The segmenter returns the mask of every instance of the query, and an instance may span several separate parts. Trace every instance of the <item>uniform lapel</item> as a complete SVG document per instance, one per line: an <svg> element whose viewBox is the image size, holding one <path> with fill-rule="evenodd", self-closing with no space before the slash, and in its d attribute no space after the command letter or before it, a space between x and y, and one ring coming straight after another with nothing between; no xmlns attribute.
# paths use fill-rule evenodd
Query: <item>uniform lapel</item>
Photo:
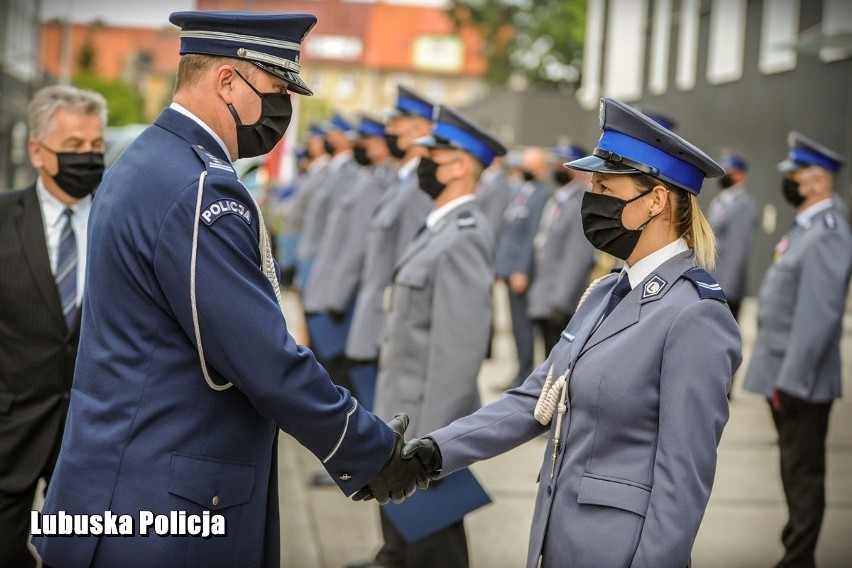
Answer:
<svg viewBox="0 0 852 568"><path fill-rule="evenodd" d="M665 262L628 293L612 312L591 335L583 350L584 352L638 322L642 305L660 300L669 291L684 272L694 266L692 251L686 251L679 254Z"/></svg>
<svg viewBox="0 0 852 568"><path fill-rule="evenodd" d="M36 285L44 299L57 324L66 325L62 313L58 292L53 274L51 270L43 221L35 184L22 194L16 214L16 225L23 247L24 254Z"/></svg>

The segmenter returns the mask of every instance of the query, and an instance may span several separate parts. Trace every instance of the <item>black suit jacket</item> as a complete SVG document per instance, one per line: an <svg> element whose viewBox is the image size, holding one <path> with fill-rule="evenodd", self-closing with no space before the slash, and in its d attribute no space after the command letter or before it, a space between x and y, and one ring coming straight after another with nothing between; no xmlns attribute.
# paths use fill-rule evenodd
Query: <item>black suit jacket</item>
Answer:
<svg viewBox="0 0 852 568"><path fill-rule="evenodd" d="M76 324L69 330L61 311L60 300L50 265L41 211L35 185L25 189L0 193L0 491L17 492L25 489L42 475L49 477L57 457L66 415L79 337L80 322L79 309Z"/></svg>

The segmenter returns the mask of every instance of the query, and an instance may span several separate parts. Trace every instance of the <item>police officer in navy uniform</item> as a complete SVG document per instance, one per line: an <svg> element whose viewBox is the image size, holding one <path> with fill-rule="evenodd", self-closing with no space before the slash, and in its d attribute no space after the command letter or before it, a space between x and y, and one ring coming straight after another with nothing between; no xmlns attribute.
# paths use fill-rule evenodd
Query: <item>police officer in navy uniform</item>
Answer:
<svg viewBox="0 0 852 568"><path fill-rule="evenodd" d="M746 295L748 264L751 245L758 221L757 208L745 185L748 168L746 160L737 154L728 152L723 155L720 162L727 172L719 180L720 193L712 201L709 208L708 219L717 238L718 261L713 274L722 287L735 318L738 318L742 298Z"/></svg>
<svg viewBox="0 0 852 568"><path fill-rule="evenodd" d="M497 156L505 153L504 147L490 134L451 108L440 105L431 135L413 142L430 148L429 156L421 158L417 172L420 188L435 202L435 208L428 216L424 227L397 262L388 313L383 332L375 410L379 416L395 413L394 408L402 409L411 419L411 434L423 435L477 409L480 405L476 378L486 352L491 320L490 292L494 271L494 239L485 217L479 210L474 193L481 171ZM469 564L465 530L462 519L416 542L407 544L382 510L384 537L396 556L384 558L384 566L464 568Z"/></svg>
<svg viewBox="0 0 852 568"><path fill-rule="evenodd" d="M126 514L135 519L133 536L38 537L35 543L46 565L62 567L181 565L214 566L276 566L280 565L276 444L279 427L293 436L321 460L347 496L366 486L380 501L399 500L414 491L414 483L398 475L408 469L399 457L406 418L401 416L388 425L358 405L348 392L333 385L310 352L294 343L279 306L277 273L260 210L237 178L230 160L267 153L283 136L291 115L290 93L312 94L298 74L299 44L316 22L315 16L224 12L176 12L169 19L181 28L181 60L173 103L123 154L107 175L94 202L89 225L88 271L79 351L67 425L57 466L42 514ZM140 510L163 516L176 512L199 515L205 511L224 516L226 535L212 538L141 535Z"/></svg>
<svg viewBox="0 0 852 568"><path fill-rule="evenodd" d="M848 224L832 198L834 180L844 161L839 154L793 131L789 136L789 157L777 167L783 175L782 195L796 210L795 223L775 247L774 259L760 287L757 336L750 364L743 385L746 390L764 395L769 402L778 437L782 482L788 506L789 519L780 535L786 552L777 567L814 566L814 556L825 507L825 443L832 403L841 396L842 368L840 345L845 302L852 269L852 238Z"/></svg>
<svg viewBox="0 0 852 568"><path fill-rule="evenodd" d="M595 249L584 235L580 210L583 195L590 186L590 175L586 172L566 169L562 163L587 156L587 152L575 144L557 144L553 149L553 155L560 162L553 172L556 189L545 205L534 242L534 278L529 292L528 315L539 330L544 340L545 353L549 353L559 340L560 334L570 320L583 292L589 284L591 270L594 265Z"/></svg>
<svg viewBox="0 0 852 568"><path fill-rule="evenodd" d="M601 106L602 134L593 155L568 163L568 167L593 172L591 191L584 194L581 210L585 235L598 248L626 261L623 271L602 278L591 288L547 360L519 387L503 394L502 398L473 414L406 445L402 456L420 460L433 475L444 476L474 462L493 457L551 430L540 475L527 567L585 566L682 567L689 565L691 551L714 481L718 444L729 414L726 392L741 361L741 342L737 326L719 286L703 267L711 267L715 257L712 233L696 199L705 178L721 176L725 171L701 150L624 104L605 97Z"/></svg>

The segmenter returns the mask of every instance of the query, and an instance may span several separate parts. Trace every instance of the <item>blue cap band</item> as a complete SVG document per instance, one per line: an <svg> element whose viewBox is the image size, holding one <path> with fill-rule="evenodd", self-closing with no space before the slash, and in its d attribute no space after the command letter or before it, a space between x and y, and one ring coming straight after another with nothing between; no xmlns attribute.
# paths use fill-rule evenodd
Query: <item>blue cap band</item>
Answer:
<svg viewBox="0 0 852 568"><path fill-rule="evenodd" d="M372 121L361 121L358 127L358 133L363 136L367 137L374 136L384 136L385 132L384 126L382 124Z"/></svg>
<svg viewBox="0 0 852 568"><path fill-rule="evenodd" d="M495 151L477 137L466 131L446 123L439 122L435 124L432 135L449 140L454 145L459 146L485 164L490 164L496 155Z"/></svg>
<svg viewBox="0 0 852 568"><path fill-rule="evenodd" d="M700 192L704 178L704 172L700 169L685 161L678 159L659 149L642 141L613 130L605 130L601 136L597 147L620 155L638 163L655 168L659 171L659 176L666 178L696 193Z"/></svg>
<svg viewBox="0 0 852 568"><path fill-rule="evenodd" d="M793 161L807 165L817 165L825 168L831 171L838 171L842 165L837 161L833 160L819 153L800 147L790 150L788 157Z"/></svg>
<svg viewBox="0 0 852 568"><path fill-rule="evenodd" d="M433 106L417 99L406 97L399 97L396 107L400 110L404 112L415 114L431 121L433 114Z"/></svg>

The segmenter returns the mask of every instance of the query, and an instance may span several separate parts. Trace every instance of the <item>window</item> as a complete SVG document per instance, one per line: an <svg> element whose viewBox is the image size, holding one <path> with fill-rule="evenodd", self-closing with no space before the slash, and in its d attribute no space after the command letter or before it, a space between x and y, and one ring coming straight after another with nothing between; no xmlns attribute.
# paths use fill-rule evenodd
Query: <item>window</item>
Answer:
<svg viewBox="0 0 852 568"><path fill-rule="evenodd" d="M356 82L354 74L350 73L341 73L336 83L336 96L341 99L350 99L356 94Z"/></svg>
<svg viewBox="0 0 852 568"><path fill-rule="evenodd" d="M668 79L672 18L672 0L657 0L654 4L651 43L650 49L651 53L649 64L649 79L648 88L651 93L657 95L665 93L668 85Z"/></svg>
<svg viewBox="0 0 852 568"><path fill-rule="evenodd" d="M852 57L852 51L847 47L835 47L831 45L834 37L844 35L848 38L852 32L852 3L848 0L824 0L823 11L822 31L826 47L820 49L820 59L825 62L830 62ZM850 45L847 38L846 46Z"/></svg>
<svg viewBox="0 0 852 568"><path fill-rule="evenodd" d="M600 83L601 61L603 45L605 0L588 0L587 16L582 81L581 87L578 91L577 97L583 107L590 109L597 108L600 95Z"/></svg>
<svg viewBox="0 0 852 568"><path fill-rule="evenodd" d="M412 66L417 69L447 72L458 72L462 70L464 60L463 56L464 50L460 38L452 36L440 36L420 35L414 41L412 55Z"/></svg>
<svg viewBox="0 0 852 568"><path fill-rule="evenodd" d="M604 73L604 93L608 96L629 101L639 99L642 94L642 84L644 70L647 11L647 0L610 0L608 12L607 42L605 54Z"/></svg>
<svg viewBox="0 0 852 568"><path fill-rule="evenodd" d="M710 20L710 29L707 78L711 84L719 84L738 80L742 78L747 10L745 0L714 0Z"/></svg>
<svg viewBox="0 0 852 568"><path fill-rule="evenodd" d="M796 45L799 25L800 0L774 0L764 2L761 24L761 31L759 65L760 71L766 74L770 74L792 70L796 67L797 59Z"/></svg>
<svg viewBox="0 0 852 568"><path fill-rule="evenodd" d="M676 85L682 90L690 90L695 87L696 80L700 14L700 0L682 0L680 14L678 40L678 55L676 75Z"/></svg>

